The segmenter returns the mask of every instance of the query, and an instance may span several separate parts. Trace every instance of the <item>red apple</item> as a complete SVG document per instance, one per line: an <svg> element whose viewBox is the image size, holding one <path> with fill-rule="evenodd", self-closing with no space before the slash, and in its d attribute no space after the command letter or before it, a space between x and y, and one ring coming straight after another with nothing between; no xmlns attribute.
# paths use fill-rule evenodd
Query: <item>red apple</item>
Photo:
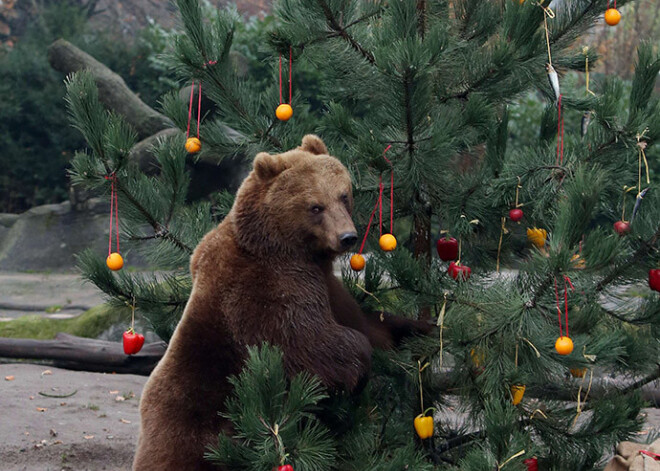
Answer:
<svg viewBox="0 0 660 471"><path fill-rule="evenodd" d="M631 231L631 226L629 222L625 221L618 221L614 223L614 230L621 236L623 236Z"/></svg>
<svg viewBox="0 0 660 471"><path fill-rule="evenodd" d="M512 221L516 222L520 221L523 217L523 212L521 209L515 208L517 209L511 209L509 212L509 217Z"/></svg>
<svg viewBox="0 0 660 471"><path fill-rule="evenodd" d="M649 271L649 276L648 280L649 286L652 290L659 291L660 293L660 269L652 269L650 270Z"/></svg>
<svg viewBox="0 0 660 471"><path fill-rule="evenodd" d="M440 238L437 242L437 251L439 256L441 260L446 261L455 260L458 255L458 243L456 239L448 237L450 238Z"/></svg>

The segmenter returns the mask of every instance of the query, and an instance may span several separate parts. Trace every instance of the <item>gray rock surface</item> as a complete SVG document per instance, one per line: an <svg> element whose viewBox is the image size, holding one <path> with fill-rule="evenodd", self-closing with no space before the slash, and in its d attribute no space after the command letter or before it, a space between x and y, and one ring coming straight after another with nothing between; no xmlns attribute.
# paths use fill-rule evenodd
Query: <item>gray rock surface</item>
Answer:
<svg viewBox="0 0 660 471"><path fill-rule="evenodd" d="M87 211L73 211L69 202L35 207L19 215L0 215L0 271L73 271L76 267L75 255L88 247L103 255L107 254L109 211L109 205L98 199L91 199ZM126 265L143 266L144 262L137 254L122 251Z"/></svg>

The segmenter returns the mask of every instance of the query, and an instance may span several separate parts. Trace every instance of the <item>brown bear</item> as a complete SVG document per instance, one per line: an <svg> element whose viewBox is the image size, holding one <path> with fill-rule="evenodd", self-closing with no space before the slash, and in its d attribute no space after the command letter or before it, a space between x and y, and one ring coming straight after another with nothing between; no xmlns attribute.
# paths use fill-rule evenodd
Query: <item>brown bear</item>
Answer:
<svg viewBox="0 0 660 471"><path fill-rule="evenodd" d="M200 242L191 259L193 289L182 318L163 357L145 386L141 400L141 429L133 467L134 471L195 470L215 469L203 459L205 447L216 442L218 432L231 433L230 425L218 415L231 391L228 377L239 373L246 355L246 346L267 342L282 348L287 374L292 375L304 370L317 375L328 388L351 392L362 383L370 370L372 347L389 348L401 337L417 331L427 330L426 324L392 316L366 315L333 274L332 261L357 241L356 229L351 219L352 199L350 174L337 159L329 155L326 146L316 135L306 135L300 147L278 155L260 153L255 158L252 171L238 190L233 208L225 219Z"/></svg>

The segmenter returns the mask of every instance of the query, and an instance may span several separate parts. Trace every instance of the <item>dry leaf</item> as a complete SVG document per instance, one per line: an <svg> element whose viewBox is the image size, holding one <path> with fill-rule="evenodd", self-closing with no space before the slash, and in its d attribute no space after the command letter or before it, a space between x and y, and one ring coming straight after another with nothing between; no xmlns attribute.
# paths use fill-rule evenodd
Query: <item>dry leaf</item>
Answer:
<svg viewBox="0 0 660 471"><path fill-rule="evenodd" d="M62 402L61 401L60 406L65 406L68 404L66 402Z"/></svg>
<svg viewBox="0 0 660 471"><path fill-rule="evenodd" d="M38 412L43 412L47 411L47 408L39 407L36 408Z"/></svg>
<svg viewBox="0 0 660 471"><path fill-rule="evenodd" d="M119 394L119 390L115 390L113 391L109 391L109 394L113 394L114 395Z"/></svg>
<svg viewBox="0 0 660 471"><path fill-rule="evenodd" d="M50 370L46 370L41 373L42 377L44 375L52 375L52 371Z"/></svg>
<svg viewBox="0 0 660 471"><path fill-rule="evenodd" d="M7 381L13 381L15 378L15 376L11 375L7 376L6 375L4 379Z"/></svg>
<svg viewBox="0 0 660 471"><path fill-rule="evenodd" d="M31 400L34 400L35 396L29 396L30 401Z"/></svg>
<svg viewBox="0 0 660 471"><path fill-rule="evenodd" d="M87 435L83 437L84 439L89 440L94 438L94 435Z"/></svg>
<svg viewBox="0 0 660 471"><path fill-rule="evenodd" d="M50 429L50 434L52 437L56 437L58 434L56 430L54 429Z"/></svg>
<svg viewBox="0 0 660 471"><path fill-rule="evenodd" d="M56 445L64 443L60 440L57 440L53 442L52 445Z"/></svg>
<svg viewBox="0 0 660 471"><path fill-rule="evenodd" d="M122 396L117 396L115 399L116 402L121 402L125 401L125 398Z"/></svg>
<svg viewBox="0 0 660 471"><path fill-rule="evenodd" d="M132 422L130 421L122 418L121 417L120 422L125 424L129 424Z"/></svg>

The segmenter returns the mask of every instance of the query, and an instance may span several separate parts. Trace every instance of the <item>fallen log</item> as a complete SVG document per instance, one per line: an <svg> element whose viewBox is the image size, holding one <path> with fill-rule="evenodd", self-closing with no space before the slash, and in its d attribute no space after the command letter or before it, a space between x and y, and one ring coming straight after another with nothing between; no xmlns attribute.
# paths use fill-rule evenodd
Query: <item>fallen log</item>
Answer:
<svg viewBox="0 0 660 471"><path fill-rule="evenodd" d="M54 366L74 370L98 372L149 375L165 352L167 345L163 342L156 342L145 345L139 353L134 355L125 355L121 343L79 337L59 332L54 340L43 340L0 338L0 358L50 360L54 361Z"/></svg>
<svg viewBox="0 0 660 471"><path fill-rule="evenodd" d="M54 69L67 74L85 69L89 71L94 78L99 90L99 99L105 106L123 116L135 129L140 139L144 139L162 130L173 126L172 122L164 115L156 111L143 102L134 92L130 90L122 78L110 69L90 55L63 39L59 39L50 45L48 49L48 61Z"/></svg>

